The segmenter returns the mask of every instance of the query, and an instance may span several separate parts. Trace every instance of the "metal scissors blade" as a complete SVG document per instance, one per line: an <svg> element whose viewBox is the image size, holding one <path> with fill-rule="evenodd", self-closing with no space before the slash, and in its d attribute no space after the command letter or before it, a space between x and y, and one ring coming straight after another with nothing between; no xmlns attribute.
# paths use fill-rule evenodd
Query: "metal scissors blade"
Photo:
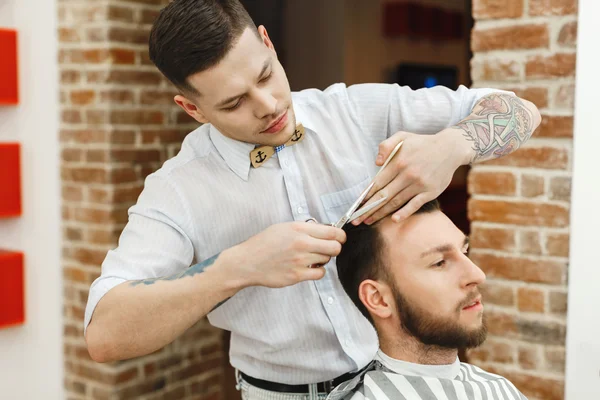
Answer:
<svg viewBox="0 0 600 400"><path fill-rule="evenodd" d="M352 214L347 223L349 223L360 217L373 209L374 209L382 203L387 200L387 196L385 197L380 199L372 203L361 208Z"/></svg>
<svg viewBox="0 0 600 400"><path fill-rule="evenodd" d="M399 150L403 143L403 140L397 144L375 176L371 182L367 187L360 195L356 201L352 205L344 215L333 225L338 228L342 228L346 223L350 222L355 219L369 211L388 198L383 198L365 207L356 213L361 213L355 217L354 216L355 212L361 204L371 189L374 185L376 177L378 176L380 172L384 169Z"/></svg>

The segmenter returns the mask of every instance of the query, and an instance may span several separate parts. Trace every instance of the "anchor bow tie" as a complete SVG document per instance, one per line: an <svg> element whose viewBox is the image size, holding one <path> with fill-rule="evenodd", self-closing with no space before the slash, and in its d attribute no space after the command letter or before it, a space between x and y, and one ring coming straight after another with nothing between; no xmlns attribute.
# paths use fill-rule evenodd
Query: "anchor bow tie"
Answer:
<svg viewBox="0 0 600 400"><path fill-rule="evenodd" d="M295 144L301 142L304 138L305 130L302 124L298 124L292 137L285 143L279 146L274 147L266 145L255 148L250 154L250 160L253 167L257 168L264 164L272 155L280 151L284 148Z"/></svg>

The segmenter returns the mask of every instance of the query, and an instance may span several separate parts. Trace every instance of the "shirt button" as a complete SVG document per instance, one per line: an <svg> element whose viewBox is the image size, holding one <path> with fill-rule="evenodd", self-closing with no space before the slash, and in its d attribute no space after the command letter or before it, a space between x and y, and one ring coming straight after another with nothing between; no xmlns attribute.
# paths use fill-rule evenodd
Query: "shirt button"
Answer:
<svg viewBox="0 0 600 400"><path fill-rule="evenodd" d="M333 304L334 300L333 297L329 297L327 300L327 301L329 305Z"/></svg>
<svg viewBox="0 0 600 400"><path fill-rule="evenodd" d="M304 210L302 207L298 207L297 210L298 213L301 214L305 211Z"/></svg>
<svg viewBox="0 0 600 400"><path fill-rule="evenodd" d="M285 167L289 167L289 162L287 159L283 161L283 163Z"/></svg>
<svg viewBox="0 0 600 400"><path fill-rule="evenodd" d="M352 341L350 339L346 339L345 342L346 346L349 347L352 345Z"/></svg>

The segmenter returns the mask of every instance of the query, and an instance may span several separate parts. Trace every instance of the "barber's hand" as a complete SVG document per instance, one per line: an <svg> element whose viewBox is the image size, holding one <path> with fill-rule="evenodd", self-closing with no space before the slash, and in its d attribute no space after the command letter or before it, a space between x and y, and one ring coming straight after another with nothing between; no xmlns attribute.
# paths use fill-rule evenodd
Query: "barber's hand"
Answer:
<svg viewBox="0 0 600 400"><path fill-rule="evenodd" d="M244 286L264 286L276 288L292 285L302 281L321 279L325 274L325 268L311 268L307 266L317 264L324 265L333 257L338 255L346 238L345 232L341 229L323 224L303 222L291 222L273 225L234 248L239 256L235 272L246 281Z"/></svg>
<svg viewBox="0 0 600 400"><path fill-rule="evenodd" d="M376 164L381 166L393 149L401 141L405 141L399 151L377 178L375 184L367 196L368 200L365 205L387 196L388 200L378 207L353 222L356 226L363 222L371 224L394 212L392 219L397 222L405 219L418 210L423 204L438 197L448 186L456 169L461 165L468 163L469 149L465 147L465 140L460 130L450 128L433 135L422 135L405 132L398 132L380 144Z"/></svg>

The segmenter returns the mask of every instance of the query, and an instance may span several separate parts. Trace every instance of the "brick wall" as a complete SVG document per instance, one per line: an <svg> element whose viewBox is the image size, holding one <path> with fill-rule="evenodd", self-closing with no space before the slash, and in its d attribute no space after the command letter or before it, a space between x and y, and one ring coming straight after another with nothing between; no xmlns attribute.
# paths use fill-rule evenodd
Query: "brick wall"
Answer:
<svg viewBox="0 0 600 400"><path fill-rule="evenodd" d="M476 22L472 35L472 77L474 86L507 88L537 104L543 115L542 125L527 145L516 153L503 159L474 167L469 177L469 190L472 195L468 208L472 226L472 258L487 272L488 280L485 295L490 333L489 339L483 347L469 353L470 361L507 376L530 398L548 400L563 399L564 387L565 348L570 191L572 157L573 109L577 15L577 0L473 0L473 12Z"/></svg>
<svg viewBox="0 0 600 400"><path fill-rule="evenodd" d="M149 61L147 53L147 41L150 25L167 0L59 0L59 55L61 91L61 159L63 222L64 318L65 384L69 399L189 399L217 400L221 398L222 365L225 360L222 347L221 332L202 321L171 345L149 356L125 362L101 365L90 360L84 342L82 323L89 285L100 274L100 265L108 250L116 246L118 236L127 220L127 210L136 200L143 186L144 178L177 152L184 135L196 126L172 101L173 90Z"/></svg>

